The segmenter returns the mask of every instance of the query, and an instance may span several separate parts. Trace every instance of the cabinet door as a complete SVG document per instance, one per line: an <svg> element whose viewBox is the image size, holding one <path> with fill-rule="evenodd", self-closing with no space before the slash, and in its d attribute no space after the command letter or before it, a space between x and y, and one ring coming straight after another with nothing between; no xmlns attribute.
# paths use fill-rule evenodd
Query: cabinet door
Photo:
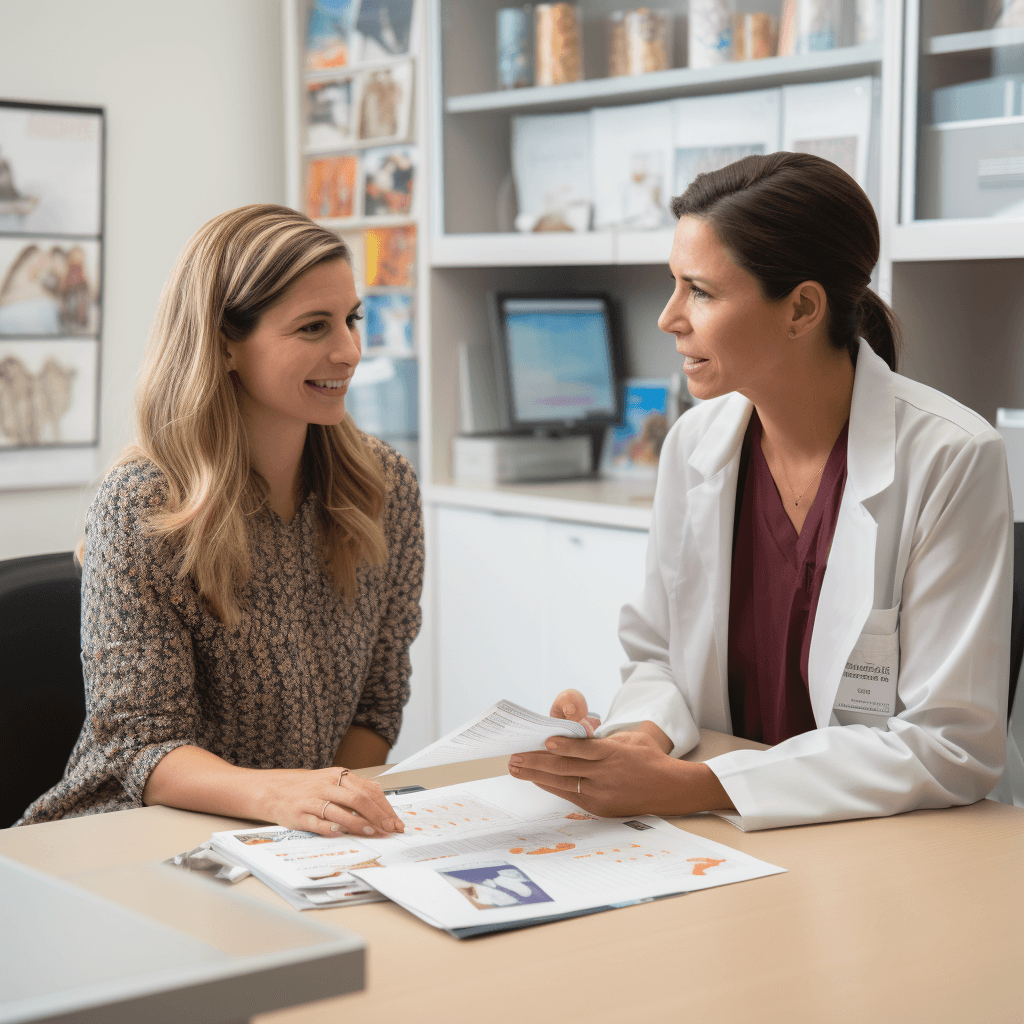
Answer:
<svg viewBox="0 0 1024 1024"><path fill-rule="evenodd" d="M554 694L566 687L578 688L587 698L589 706L604 717L621 682L620 667L626 659L618 640L618 620L622 605L636 597L642 588L648 536L647 532L549 522L547 538L547 571L545 577L545 677L548 691L540 706L546 711Z"/></svg>
<svg viewBox="0 0 1024 1024"><path fill-rule="evenodd" d="M536 710L545 710L542 660L545 610L544 599L546 522L540 519L442 507L438 511L438 649L437 653L440 731L443 736L502 697Z"/></svg>

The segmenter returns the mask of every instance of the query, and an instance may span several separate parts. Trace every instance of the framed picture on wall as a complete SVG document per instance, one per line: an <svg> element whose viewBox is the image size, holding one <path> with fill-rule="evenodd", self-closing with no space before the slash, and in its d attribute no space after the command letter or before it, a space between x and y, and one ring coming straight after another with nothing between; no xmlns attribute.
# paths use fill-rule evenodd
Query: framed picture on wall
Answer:
<svg viewBox="0 0 1024 1024"><path fill-rule="evenodd" d="M409 216L412 212L416 169L414 148L407 146L366 150L363 155L364 187L364 215L368 217L375 216Z"/></svg>
<svg viewBox="0 0 1024 1024"><path fill-rule="evenodd" d="M92 480L99 434L99 392L103 285L104 111L100 108L0 101L0 489L68 486Z"/></svg>

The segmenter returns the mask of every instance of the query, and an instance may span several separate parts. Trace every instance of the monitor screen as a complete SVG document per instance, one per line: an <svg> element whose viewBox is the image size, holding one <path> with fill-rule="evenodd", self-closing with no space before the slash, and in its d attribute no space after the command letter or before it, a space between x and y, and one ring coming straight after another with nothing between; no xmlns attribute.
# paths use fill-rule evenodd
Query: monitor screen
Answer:
<svg viewBox="0 0 1024 1024"><path fill-rule="evenodd" d="M503 328L509 387L510 417L513 423L521 425L563 422L568 424L587 420L614 421L618 416L617 387L608 303L601 297L559 298L509 297L500 298L499 314Z"/></svg>

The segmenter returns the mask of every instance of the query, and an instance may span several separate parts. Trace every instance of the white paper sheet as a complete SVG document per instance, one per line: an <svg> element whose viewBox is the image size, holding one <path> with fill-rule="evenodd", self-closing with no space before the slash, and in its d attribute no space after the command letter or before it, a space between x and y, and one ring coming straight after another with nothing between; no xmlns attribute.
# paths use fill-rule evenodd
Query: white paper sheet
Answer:
<svg viewBox="0 0 1024 1024"><path fill-rule="evenodd" d="M395 807L407 824L405 835L366 841L362 844L380 851L379 867L352 870L354 876L434 926L461 937L572 916L779 873L784 870L646 815L625 819L598 818L561 799L508 775L414 795Z"/></svg>
<svg viewBox="0 0 1024 1024"><path fill-rule="evenodd" d="M699 173L717 170L745 156L769 154L779 150L781 92L777 89L710 96L689 97L673 101L673 195L681 195Z"/></svg>
<svg viewBox="0 0 1024 1024"><path fill-rule="evenodd" d="M878 78L861 78L783 87L782 92L782 115L781 148L788 151L812 153L830 160L848 172L874 200L876 192L874 173L874 149L877 144L877 128Z"/></svg>
<svg viewBox="0 0 1024 1024"><path fill-rule="evenodd" d="M506 700L501 700L470 721L386 771L380 777L399 772L497 756L508 756L520 752L544 750L544 741L552 735L586 739L586 730L579 723L552 718L532 712Z"/></svg>

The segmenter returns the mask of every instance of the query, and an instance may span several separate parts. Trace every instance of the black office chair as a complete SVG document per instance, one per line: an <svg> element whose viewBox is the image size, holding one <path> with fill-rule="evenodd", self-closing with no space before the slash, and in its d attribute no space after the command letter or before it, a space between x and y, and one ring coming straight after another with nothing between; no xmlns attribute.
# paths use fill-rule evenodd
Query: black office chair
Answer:
<svg viewBox="0 0 1024 1024"><path fill-rule="evenodd" d="M80 652L80 572L71 552L0 561L0 760L0 827L11 826L34 799L60 780L85 718L84 684Z"/></svg>
<svg viewBox="0 0 1024 1024"><path fill-rule="evenodd" d="M1008 721L1013 709L1015 694L1024 656L1024 522L1014 522L1014 551L1013 592L1011 634L1011 658L1008 703Z"/></svg>

